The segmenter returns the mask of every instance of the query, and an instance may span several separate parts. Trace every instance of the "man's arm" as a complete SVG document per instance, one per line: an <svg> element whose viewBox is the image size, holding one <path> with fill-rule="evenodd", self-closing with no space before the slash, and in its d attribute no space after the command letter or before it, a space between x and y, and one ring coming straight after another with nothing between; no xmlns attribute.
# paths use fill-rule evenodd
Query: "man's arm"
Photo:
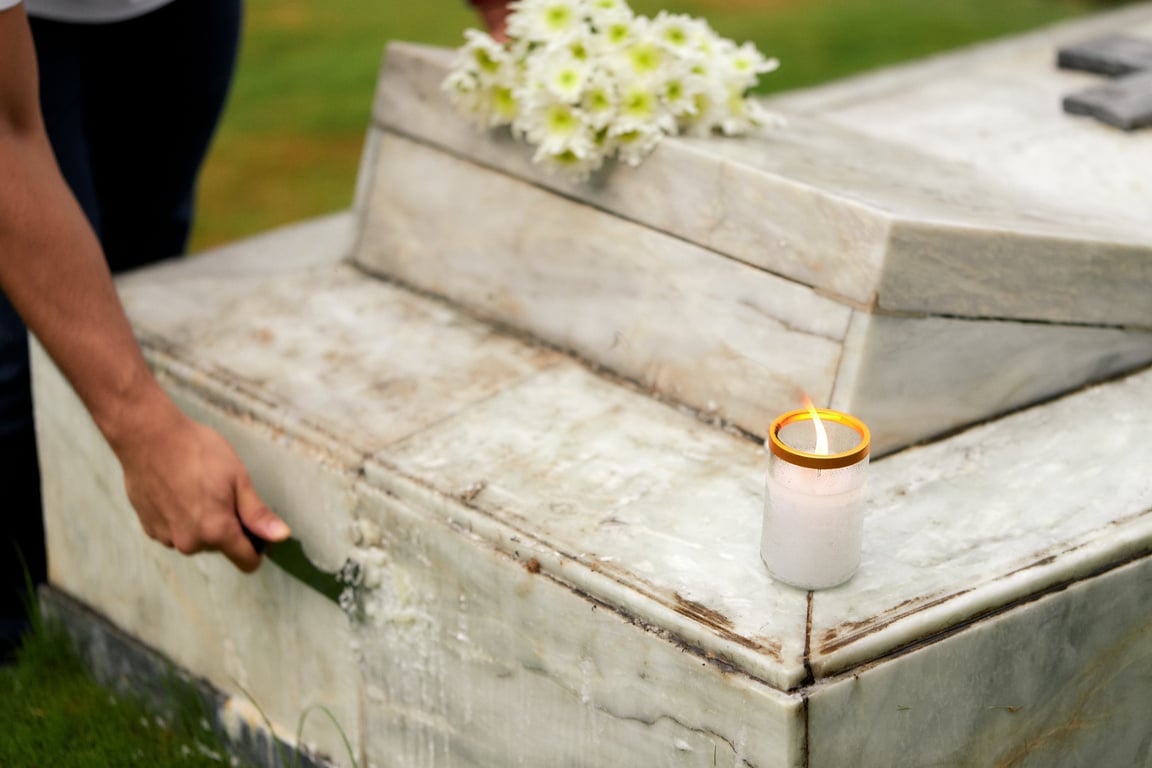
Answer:
<svg viewBox="0 0 1152 768"><path fill-rule="evenodd" d="M96 237L59 172L40 117L35 56L23 6L0 12L0 286L80 396L123 467L128 495L147 535L186 554L218 549L243 571L253 571L261 558L244 535L239 521L260 537L274 542L288 537L288 527L262 503L236 453L218 433L187 418L176 408L149 371L121 306Z"/></svg>
<svg viewBox="0 0 1152 768"><path fill-rule="evenodd" d="M509 0L469 0L483 19L490 34L497 40L506 40L506 25L509 12L508 4Z"/></svg>

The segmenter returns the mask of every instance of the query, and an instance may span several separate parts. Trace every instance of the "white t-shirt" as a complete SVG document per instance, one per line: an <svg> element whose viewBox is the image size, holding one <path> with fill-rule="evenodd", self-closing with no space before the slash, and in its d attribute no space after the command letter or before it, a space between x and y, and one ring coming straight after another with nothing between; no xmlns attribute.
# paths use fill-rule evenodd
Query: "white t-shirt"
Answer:
<svg viewBox="0 0 1152 768"><path fill-rule="evenodd" d="M163 6L173 0L24 0L27 13L32 16L59 21L83 23L98 23L119 21L142 15ZM11 0L0 0L0 9L16 4Z"/></svg>

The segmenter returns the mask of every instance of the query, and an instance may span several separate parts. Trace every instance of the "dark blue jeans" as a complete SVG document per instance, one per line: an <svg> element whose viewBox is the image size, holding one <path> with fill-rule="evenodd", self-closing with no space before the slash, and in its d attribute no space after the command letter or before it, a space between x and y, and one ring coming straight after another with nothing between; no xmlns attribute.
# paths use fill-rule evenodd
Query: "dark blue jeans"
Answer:
<svg viewBox="0 0 1152 768"><path fill-rule="evenodd" d="M112 272L120 272L184 253L192 219L196 178L225 102L234 67L241 27L241 0L178 0L140 17L108 24L73 24L33 18L31 22L39 66L41 105L52 146L63 174L100 239ZM25 329L7 299L0 294L0 505L0 617L19 607L12 599L12 587L22 584L21 571L13 551L14 544L23 551L34 580L43 580L45 568Z"/></svg>

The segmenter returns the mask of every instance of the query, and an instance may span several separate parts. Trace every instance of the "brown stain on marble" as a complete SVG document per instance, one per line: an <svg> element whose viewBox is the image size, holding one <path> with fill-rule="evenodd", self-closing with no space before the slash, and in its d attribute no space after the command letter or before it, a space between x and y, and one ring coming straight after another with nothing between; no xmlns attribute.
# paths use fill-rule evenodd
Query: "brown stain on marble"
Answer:
<svg viewBox="0 0 1152 768"><path fill-rule="evenodd" d="M908 599L877 615L860 621L843 623L824 631L820 638L819 651L823 654L828 654L841 649L852 643L886 628L898 621L965 594L971 590L964 590L937 597L930 596Z"/></svg>
<svg viewBox="0 0 1152 768"><path fill-rule="evenodd" d="M760 637L746 637L735 631L733 621L718 611L695 601L689 600L674 592L671 608L677 613L707 626L723 639L765 654L778 661L782 661L782 645L774 639Z"/></svg>
<svg viewBox="0 0 1152 768"><path fill-rule="evenodd" d="M598 561L593 557L586 565L593 571L600 573L628 586L642 595L669 608L678 614L707 627L721 639L765 655L778 662L783 662L783 645L778 639L758 635L746 636L739 633L731 619L715 609L683 597L677 592L672 592L670 600L666 591L655 586L613 563ZM723 669L737 668L716 653L697 648L677 635L675 630L661 629L657 633L686 650L717 664ZM629 614L624 608L612 606L613 609L623 614ZM573 590L600 603L582 591Z"/></svg>
<svg viewBox="0 0 1152 768"><path fill-rule="evenodd" d="M973 591L972 588L942 595L930 595L906 600L878 615L854 622L846 622L824 631L821 637L820 652L825 654L833 652L906 618ZM1031 569L1050 565L1059 557L1077 550L1081 546L1076 546L1051 553L1039 552L1037 559L1012 570L997 578L997 582ZM967 619L968 621L984 612L978 611ZM977 588L986 588L986 584Z"/></svg>
<svg viewBox="0 0 1152 768"><path fill-rule="evenodd" d="M733 627L732 621L719 612L700 603L686 599L678 593L672 593L675 603L673 607L676 612L698 621L716 629L730 631Z"/></svg>

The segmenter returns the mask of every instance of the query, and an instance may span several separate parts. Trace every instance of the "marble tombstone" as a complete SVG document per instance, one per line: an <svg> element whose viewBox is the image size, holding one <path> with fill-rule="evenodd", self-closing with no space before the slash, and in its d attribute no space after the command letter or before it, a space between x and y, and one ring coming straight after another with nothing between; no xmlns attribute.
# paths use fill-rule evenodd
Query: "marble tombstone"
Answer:
<svg viewBox="0 0 1152 768"><path fill-rule="evenodd" d="M1152 31L1152 5L1141 4L1068 25L773 100L788 126L744 141L669 141L638 170L616 169L584 187L538 173L523 146L467 129L438 95L447 52L395 44L385 61L355 209L124 277L119 287L149 361L180 406L223 432L242 455L263 498L291 524L313 566L349 581L337 602L270 562L247 578L216 556L183 558L145 539L121 490L117 465L73 393L39 349L34 361L53 605L90 649L129 644L160 656L220 691L218 715L234 734L268 727L290 743L302 712L321 704L332 716L309 718L298 745L322 764L373 766L667 766L795 768L926 766L1152 766L1152 474L1146 449L1152 430L1152 371L1120 374L1152 361L1151 137L1062 114L1059 97L1082 76L1054 69L1057 45L1120 29ZM809 593L771 581L758 556L766 457L757 436L803 391L868 420L884 456L872 464L861 571L838 589Z"/></svg>

